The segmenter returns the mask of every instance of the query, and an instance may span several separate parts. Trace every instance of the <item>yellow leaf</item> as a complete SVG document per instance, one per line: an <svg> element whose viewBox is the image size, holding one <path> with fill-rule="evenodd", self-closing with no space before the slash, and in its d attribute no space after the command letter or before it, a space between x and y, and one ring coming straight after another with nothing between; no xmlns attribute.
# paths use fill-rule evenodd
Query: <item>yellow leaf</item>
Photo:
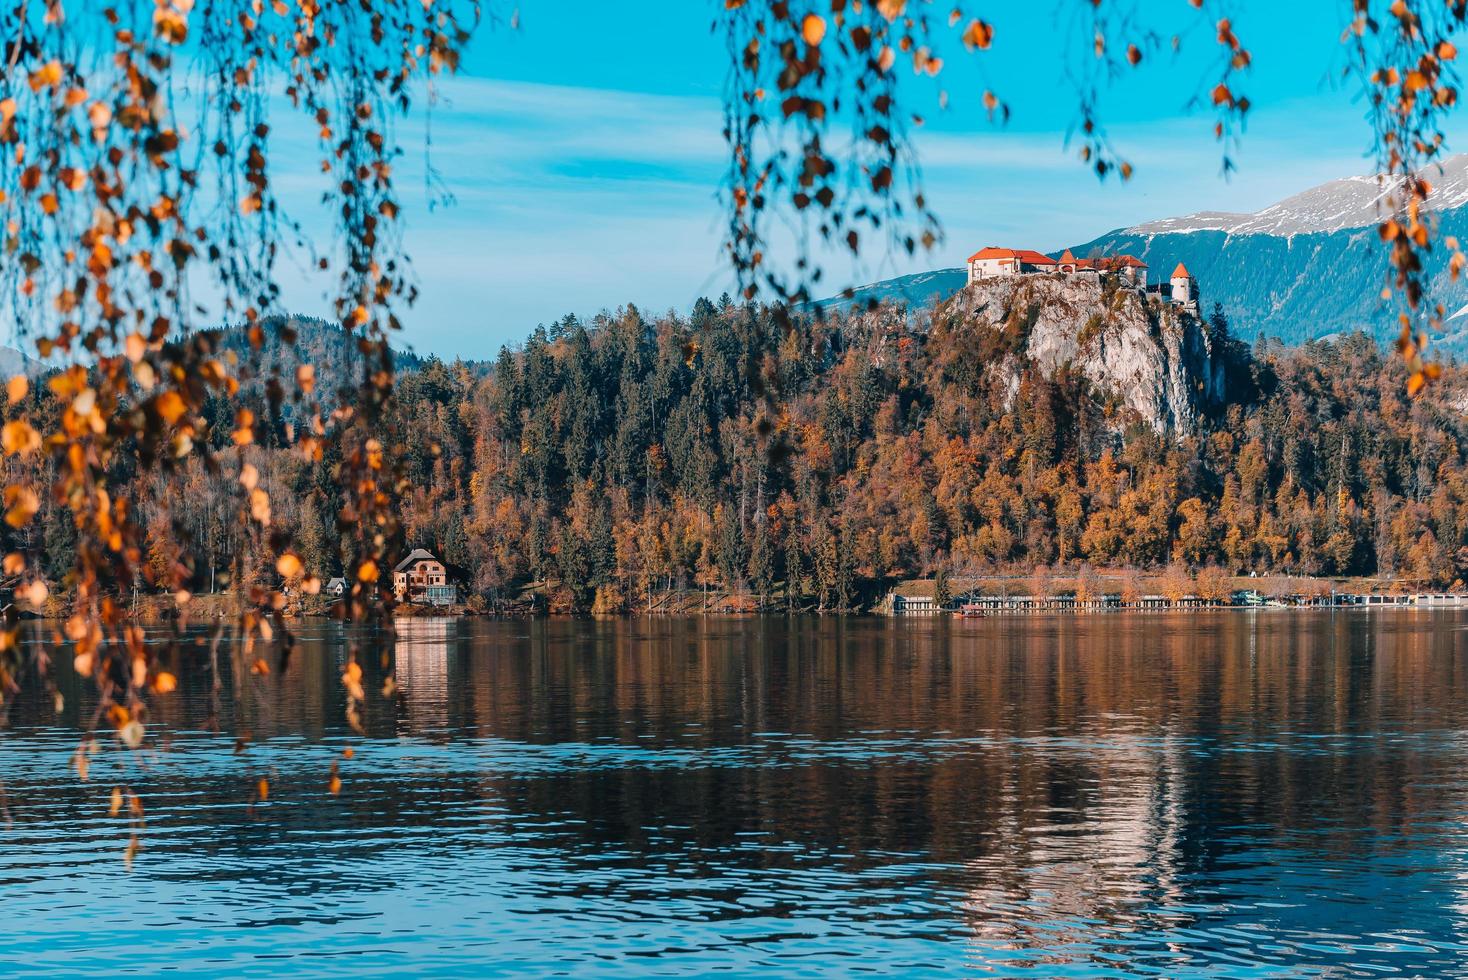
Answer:
<svg viewBox="0 0 1468 980"><path fill-rule="evenodd" d="M39 450L42 444L41 436L30 424L23 420L15 420L5 424L0 430L0 444L6 453L12 455L28 455Z"/></svg>
<svg viewBox="0 0 1468 980"><path fill-rule="evenodd" d="M263 490L257 488L250 491L251 517L257 522L263 525L268 525L271 520L271 509L269 495Z"/></svg>
<svg viewBox="0 0 1468 980"><path fill-rule="evenodd" d="M302 562L295 554L287 552L281 555L277 562L277 572L286 579L294 578L302 572Z"/></svg>
<svg viewBox="0 0 1468 980"><path fill-rule="evenodd" d="M4 521L12 527L17 528L25 526L39 509L39 500L36 494L27 487L19 485L10 485L4 489L4 502L7 508Z"/></svg>
<svg viewBox="0 0 1468 980"><path fill-rule="evenodd" d="M135 749L141 746L145 736L145 727L134 718L118 728L118 736L128 748Z"/></svg>
<svg viewBox="0 0 1468 980"><path fill-rule="evenodd" d="M26 569L26 561L23 555L18 552L11 552L4 556L3 562L0 562L0 569L7 575L20 575Z"/></svg>
<svg viewBox="0 0 1468 980"><path fill-rule="evenodd" d="M111 792L109 807L109 816L116 817L122 808L123 798L120 788L114 787Z"/></svg>
<svg viewBox="0 0 1468 980"><path fill-rule="evenodd" d="M7 397L9 404L13 405L25 398L29 391L29 380L23 373L11 377L7 382Z"/></svg>
<svg viewBox="0 0 1468 980"><path fill-rule="evenodd" d="M61 82L63 71L60 61L53 60L32 72L29 78L29 84L33 91L39 91L43 88L51 87Z"/></svg>
<svg viewBox="0 0 1468 980"><path fill-rule="evenodd" d="M895 21L903 13L906 4L906 0L877 0L876 6L880 14L889 22Z"/></svg>
<svg viewBox="0 0 1468 980"><path fill-rule="evenodd" d="M373 582L377 580L379 574L378 567L375 562L371 560L367 560L360 565L358 571L358 577L361 582Z"/></svg>
<svg viewBox="0 0 1468 980"><path fill-rule="evenodd" d="M266 779L262 778L257 781L257 791L260 801L264 802L269 800L269 784Z"/></svg>
<svg viewBox="0 0 1468 980"><path fill-rule="evenodd" d="M177 686L177 677L168 671L160 671L155 674L152 685L155 692L161 694L165 694L173 692Z"/></svg>

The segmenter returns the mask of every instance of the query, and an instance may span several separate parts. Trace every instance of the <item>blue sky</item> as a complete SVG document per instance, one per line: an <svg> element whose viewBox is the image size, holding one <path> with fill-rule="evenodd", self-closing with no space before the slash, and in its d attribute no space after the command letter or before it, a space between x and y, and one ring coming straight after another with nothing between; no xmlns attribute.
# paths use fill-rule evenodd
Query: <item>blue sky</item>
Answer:
<svg viewBox="0 0 1468 980"><path fill-rule="evenodd" d="M588 0L523 2L519 27L482 29L459 76L442 84L442 102L432 115L433 161L457 202L431 211L423 182L421 117L399 127L409 153L399 170L411 253L424 295L405 317L407 346L445 356L484 358L566 312L587 316L631 302L648 312L688 309L699 295L719 295L731 282L719 254L721 212L715 197L724 163L719 106L726 62L721 40L710 33L713 0L666 0L630 5ZM993 10L994 49L974 56L950 43L943 80L951 106L940 112L932 83L913 79L906 92L929 120L917 139L930 200L946 227L946 243L914 259L877 254L827 267L830 288L960 263L976 246L1001 243L1055 250L1143 220L1201 210L1254 210L1320 181L1369 170L1368 135L1354 82L1339 82L1341 3L1336 0L1293 0L1287 5L1241 0L1235 28L1256 59L1242 87L1254 103L1232 179L1223 180L1209 112L1189 108L1214 59L1213 31L1178 0L1138 0L1139 10L1185 30L1181 60L1164 51L1111 90L1102 107L1110 135L1138 170L1131 183L1099 182L1064 144L1076 105L1059 42L1079 27L1052 10L1082 6L1070 1ZM322 312L321 287L302 276L287 284L287 302L302 313ZM978 101L985 87L993 87L1015 110L1008 127L990 125ZM304 179L294 209L310 223L315 193Z"/></svg>

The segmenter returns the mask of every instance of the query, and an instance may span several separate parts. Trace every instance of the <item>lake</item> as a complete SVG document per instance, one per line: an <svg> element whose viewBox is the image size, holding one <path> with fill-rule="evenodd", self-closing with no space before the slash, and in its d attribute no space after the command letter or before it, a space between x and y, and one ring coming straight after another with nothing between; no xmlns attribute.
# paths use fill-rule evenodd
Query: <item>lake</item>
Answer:
<svg viewBox="0 0 1468 980"><path fill-rule="evenodd" d="M1468 611L1262 611L983 619L758 618L499 621L401 620L395 696L383 699L381 658L368 656L367 738L345 727L339 673L350 637L335 625L310 624L285 671L225 671L225 696L214 698L203 647L178 653L179 691L158 700L148 753L100 752L83 783L69 763L91 708L69 665L58 669L67 705L60 715L34 683L12 708L0 745L6 819L0 832L1 959L9 975L334 976L648 975L1114 977L1468 976ZM127 814L108 815L113 785L135 788L147 819L129 868ZM341 793L327 792L332 762L340 764Z"/></svg>

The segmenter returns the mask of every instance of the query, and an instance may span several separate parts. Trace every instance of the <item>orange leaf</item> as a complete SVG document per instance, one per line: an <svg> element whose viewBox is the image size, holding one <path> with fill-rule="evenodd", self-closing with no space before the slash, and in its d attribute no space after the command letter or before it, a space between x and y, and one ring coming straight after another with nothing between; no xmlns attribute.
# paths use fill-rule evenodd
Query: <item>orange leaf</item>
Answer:
<svg viewBox="0 0 1468 980"><path fill-rule="evenodd" d="M820 45L826 33L826 23L824 19L814 13L806 15L802 23L802 36L807 44L814 47Z"/></svg>
<svg viewBox="0 0 1468 980"><path fill-rule="evenodd" d="M180 395L176 391L170 390L159 395L155 401L155 406L159 414L167 424L174 424L185 414L186 406Z"/></svg>
<svg viewBox="0 0 1468 980"><path fill-rule="evenodd" d="M994 30L992 26L986 22L975 18L967 26L962 36L963 42L971 48L987 49L991 46Z"/></svg>

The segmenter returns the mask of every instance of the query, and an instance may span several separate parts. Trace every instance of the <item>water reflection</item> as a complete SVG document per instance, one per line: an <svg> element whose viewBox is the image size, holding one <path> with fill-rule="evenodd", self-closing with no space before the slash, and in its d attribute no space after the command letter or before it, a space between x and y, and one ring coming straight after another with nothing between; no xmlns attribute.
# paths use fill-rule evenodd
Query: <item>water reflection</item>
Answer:
<svg viewBox="0 0 1468 980"><path fill-rule="evenodd" d="M339 675L348 637L331 625L314 628L284 671L252 676L226 649L221 729L249 731L249 749L214 731L208 672L179 663L185 687L164 706L167 748L137 763L106 753L83 786L64 767L87 709L83 687L66 681L69 705L59 724L39 698L21 702L0 742L0 767L13 821L0 856L0 889L21 925L0 938L0 957L42 971L152 972L160 952L184 975L229 973L269 956L273 973L762 973L1043 976L1258 976L1379 975L1468 976L1467 708L1460 613L1451 611L1143 615L950 622L796 619L503 622L418 619L399 622L393 699L372 698L365 741L344 730ZM150 813L146 848L130 875L121 870L119 823L106 817L105 789L122 780L138 788ZM325 792L327 769L348 742L357 748L338 798ZM249 792L260 775L271 778L271 802L258 805ZM385 681L384 666L365 656L371 691Z"/></svg>

